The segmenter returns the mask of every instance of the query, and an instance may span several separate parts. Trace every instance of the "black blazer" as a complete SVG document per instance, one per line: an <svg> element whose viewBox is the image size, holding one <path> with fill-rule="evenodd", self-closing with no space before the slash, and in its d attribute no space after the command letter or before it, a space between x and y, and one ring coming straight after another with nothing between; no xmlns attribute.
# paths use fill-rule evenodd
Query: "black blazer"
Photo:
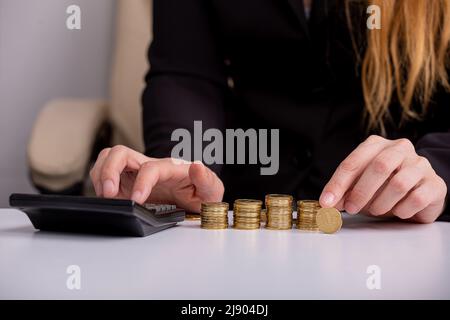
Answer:
<svg viewBox="0 0 450 320"><path fill-rule="evenodd" d="M342 0L314 0L310 20L305 18L302 0L154 0L154 39L149 51L150 70L146 78L147 86L143 94L143 117L146 154L156 157L168 157L175 142L170 142L172 131L178 127L192 130L194 120L203 120L203 130L210 128L255 128L280 129L280 167L277 175L260 176L260 165L212 165L226 185L225 200L232 201L237 198L262 198L267 193L289 193L299 199L318 198L323 187L339 164L368 134L362 121L363 105L359 64L353 47ZM418 153L428 158L439 175L450 185L450 94L439 88L425 120L411 122L401 127L397 126L400 107L396 103L392 104L394 124L387 124L389 139L408 138L415 144ZM365 5L354 5L351 9L355 29L365 33L367 15ZM358 50L364 53L364 36L356 39Z"/></svg>

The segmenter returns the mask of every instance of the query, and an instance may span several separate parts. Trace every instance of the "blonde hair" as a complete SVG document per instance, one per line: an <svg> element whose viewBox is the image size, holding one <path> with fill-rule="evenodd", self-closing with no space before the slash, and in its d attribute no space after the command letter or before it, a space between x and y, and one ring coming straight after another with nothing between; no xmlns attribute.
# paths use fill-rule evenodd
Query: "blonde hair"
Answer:
<svg viewBox="0 0 450 320"><path fill-rule="evenodd" d="M385 121L391 119L389 110L392 100L396 98L402 109L401 124L405 121L422 118L426 113L437 87L441 86L450 92L448 69L449 64L450 26L450 0L367 0L365 5L377 5L381 10L381 29L367 30L367 46L362 62L361 75L366 114L368 122L368 129L378 129L385 135ZM417 104L419 108L413 108Z"/></svg>

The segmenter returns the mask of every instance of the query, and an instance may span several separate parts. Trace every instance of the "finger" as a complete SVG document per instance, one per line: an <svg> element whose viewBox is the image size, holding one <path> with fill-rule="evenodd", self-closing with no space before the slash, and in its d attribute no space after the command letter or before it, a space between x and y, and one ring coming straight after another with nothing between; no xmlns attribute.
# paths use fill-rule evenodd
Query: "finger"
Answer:
<svg viewBox="0 0 450 320"><path fill-rule="evenodd" d="M345 199L343 199L345 198L341 199L338 203L334 205L334 209L335 208L340 211L343 211L344 209L344 203Z"/></svg>
<svg viewBox="0 0 450 320"><path fill-rule="evenodd" d="M442 213L445 207L446 203L447 190L447 186L443 179L436 175L434 180L434 186L433 188L435 197L435 201L432 201L430 205L417 213L410 220L419 223L431 223L435 221Z"/></svg>
<svg viewBox="0 0 450 320"><path fill-rule="evenodd" d="M441 214L444 207L445 201L443 200L437 203L433 204L432 204L421 211L417 213L412 217L410 219L411 221L419 223L428 224L434 222L439 216Z"/></svg>
<svg viewBox="0 0 450 320"><path fill-rule="evenodd" d="M160 174L161 165L156 163L144 163L141 167L137 175L133 188L131 199L132 200L142 204L146 201L146 199L150 196L151 192L154 187L158 182Z"/></svg>
<svg viewBox="0 0 450 320"><path fill-rule="evenodd" d="M386 186L389 180L386 180L384 184L378 189L372 198L366 205L359 213L366 214L364 215L370 216L374 216L369 213L369 209L374 201L379 196Z"/></svg>
<svg viewBox="0 0 450 320"><path fill-rule="evenodd" d="M342 161L329 181L325 186L319 200L321 207L332 207L342 199L344 195L354 183L357 178L373 158L386 147L389 141L380 137L372 136L357 147L346 159Z"/></svg>
<svg viewBox="0 0 450 320"><path fill-rule="evenodd" d="M391 211L396 204L400 201L413 189L421 182L424 176L422 169L415 166L409 166L403 168L390 179L386 186L378 196L374 200L368 210L371 215L378 216L386 214Z"/></svg>
<svg viewBox="0 0 450 320"><path fill-rule="evenodd" d="M190 165L189 172L189 176L196 189L196 194L202 201L209 202L217 202L222 200L224 189L223 183L221 181L214 172L205 166L201 163L195 162Z"/></svg>
<svg viewBox="0 0 450 320"><path fill-rule="evenodd" d="M102 166L100 176L103 194L103 196L111 198L116 196L119 190L120 180L120 176L126 167L127 168L138 170L142 162L148 161L147 157L135 151L123 146L116 146L113 147L104 161Z"/></svg>
<svg viewBox="0 0 450 320"><path fill-rule="evenodd" d="M344 195L339 202L334 205L334 209L335 208L340 211L344 211L344 207L345 199L347 195L347 193L345 194Z"/></svg>
<svg viewBox="0 0 450 320"><path fill-rule="evenodd" d="M435 199L433 183L425 182L420 184L403 199L391 210L393 214L401 219L408 219L412 217L423 210L431 204Z"/></svg>
<svg viewBox="0 0 450 320"><path fill-rule="evenodd" d="M382 151L371 161L363 172L355 185L351 190L344 203L344 207L347 212L351 214L355 214L365 207L374 196L377 191L385 184L394 171L398 169L405 159L405 153L400 152L396 147L388 147Z"/></svg>
<svg viewBox="0 0 450 320"><path fill-rule="evenodd" d="M105 148L100 152L94 165L91 169L90 172L90 177L95 190L97 196L102 196L102 186L100 178L101 169L103 165L104 160L106 159L111 149L112 148Z"/></svg>
<svg viewBox="0 0 450 320"><path fill-rule="evenodd" d="M181 164L183 163L176 164L170 159L162 159L155 161L147 161L141 165L134 184L131 199L142 204L148 199L154 187L159 183L163 183L171 179L181 181L188 176L189 164Z"/></svg>

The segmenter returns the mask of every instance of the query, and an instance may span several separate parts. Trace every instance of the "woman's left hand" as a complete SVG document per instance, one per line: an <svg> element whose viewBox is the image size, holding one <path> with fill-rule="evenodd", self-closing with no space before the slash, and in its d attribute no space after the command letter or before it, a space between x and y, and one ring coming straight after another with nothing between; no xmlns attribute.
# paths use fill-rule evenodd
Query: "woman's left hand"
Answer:
<svg viewBox="0 0 450 320"><path fill-rule="evenodd" d="M351 214L364 213L375 216L379 216L388 214L422 223L430 223L436 220L442 212L444 208L447 189L446 185L442 178L438 176L427 159L417 154L413 145L408 139L390 140L377 136L370 136L367 140L360 144L339 166L330 180L325 186L320 198L321 207L335 207L340 210L344 210Z"/></svg>

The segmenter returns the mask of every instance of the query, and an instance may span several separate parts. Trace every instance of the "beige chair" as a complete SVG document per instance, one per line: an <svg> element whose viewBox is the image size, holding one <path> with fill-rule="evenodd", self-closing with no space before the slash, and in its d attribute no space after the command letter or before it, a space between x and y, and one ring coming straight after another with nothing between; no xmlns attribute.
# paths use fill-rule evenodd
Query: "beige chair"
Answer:
<svg viewBox="0 0 450 320"><path fill-rule="evenodd" d="M149 68L146 55L151 35L151 0L118 0L117 7L114 56L112 64L109 101L98 101L83 99L55 99L44 106L37 119L33 128L27 152L31 179L34 185L43 193L89 194L88 172L100 149L109 145L122 144L143 152L140 97L144 88L144 77Z"/></svg>

